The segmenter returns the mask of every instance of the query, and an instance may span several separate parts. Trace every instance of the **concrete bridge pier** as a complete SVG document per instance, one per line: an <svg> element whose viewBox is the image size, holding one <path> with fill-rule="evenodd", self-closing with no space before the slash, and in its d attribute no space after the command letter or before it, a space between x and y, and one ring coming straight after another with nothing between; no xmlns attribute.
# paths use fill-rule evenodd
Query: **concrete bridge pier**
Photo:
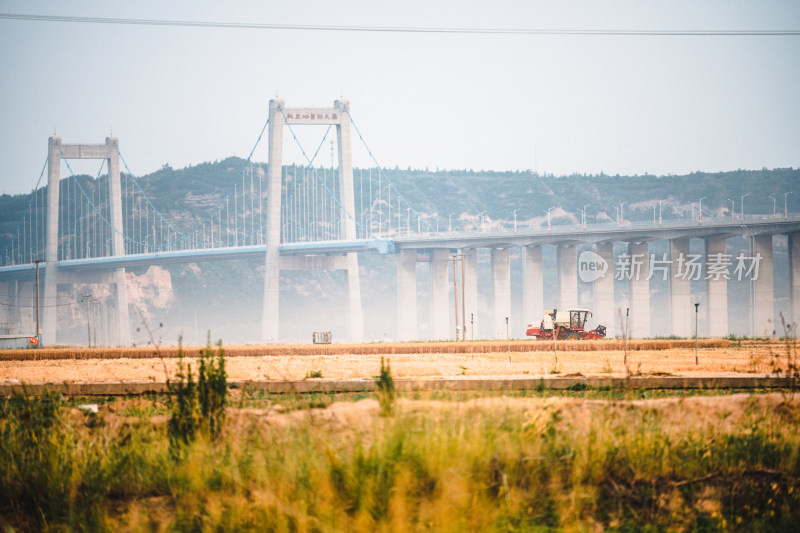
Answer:
<svg viewBox="0 0 800 533"><path fill-rule="evenodd" d="M397 334L398 340L405 341L418 339L417 322L417 276L416 271L417 251L413 249L402 249L397 256L398 271L397 276L397 306L398 310L397 327Z"/></svg>
<svg viewBox="0 0 800 533"><path fill-rule="evenodd" d="M629 282L630 314L630 336L634 338L645 338L650 336L650 305L649 260L650 262L648 242L628 242L628 251L631 261L631 274Z"/></svg>
<svg viewBox="0 0 800 533"><path fill-rule="evenodd" d="M450 323L449 288L448 278L449 250L445 249L432 249L431 254L430 270L431 290L431 323L432 329L431 333L434 340L444 340L452 338L452 333L449 327Z"/></svg>
<svg viewBox="0 0 800 533"><path fill-rule="evenodd" d="M601 276L594 280L592 285L593 299L593 307L592 311L596 322L591 323L606 325L606 336L609 338L614 338L616 334L615 330L616 318L614 282L614 265L613 242L603 242L594 245L594 252L604 260L607 266L606 272Z"/></svg>
<svg viewBox="0 0 800 533"><path fill-rule="evenodd" d="M8 281L0 282L0 335L4 335L8 334L10 322L10 312L11 306L9 290L9 286L12 282Z"/></svg>
<svg viewBox="0 0 800 533"><path fill-rule="evenodd" d="M543 317L543 279L542 248L538 245L523 246L523 327L530 323L538 326Z"/></svg>
<svg viewBox="0 0 800 533"><path fill-rule="evenodd" d="M578 302L577 267L577 248L572 245L557 245L557 252L558 274L558 288L559 292L558 303L558 308L566 310L570 308L577 307Z"/></svg>
<svg viewBox="0 0 800 533"><path fill-rule="evenodd" d="M670 307L672 334L679 337L689 337L693 335L692 320L694 309L691 300L690 281L688 277L683 277L678 270L683 261L689 260L689 238L680 238L669 240L669 255L670 265L669 269L670 293Z"/></svg>
<svg viewBox="0 0 800 533"><path fill-rule="evenodd" d="M712 272L706 272L706 290L707 298L706 313L708 328L708 337L724 337L728 335L728 313L727 280L725 276ZM705 264L724 264L726 252L726 239L722 237L707 237L705 241Z"/></svg>
<svg viewBox="0 0 800 533"><path fill-rule="evenodd" d="M461 249L465 268L464 277L464 299L465 321L466 321L464 338L472 338L479 323L478 302L477 249Z"/></svg>
<svg viewBox="0 0 800 533"><path fill-rule="evenodd" d="M756 257L760 255L757 277L754 270L751 279L751 306L752 336L771 336L776 334L776 330L774 310L774 285L773 262L773 247L771 234L762 234L751 237L751 256Z"/></svg>
<svg viewBox="0 0 800 533"><path fill-rule="evenodd" d="M496 339L506 339L510 326L507 327L506 318L510 321L511 313L510 265L510 254L508 248L491 248L493 319L492 335Z"/></svg>
<svg viewBox="0 0 800 533"><path fill-rule="evenodd" d="M789 276L790 304L790 316L787 318L791 325L791 329L790 333L796 338L798 337L798 326L800 323L800 233L789 233L788 238Z"/></svg>

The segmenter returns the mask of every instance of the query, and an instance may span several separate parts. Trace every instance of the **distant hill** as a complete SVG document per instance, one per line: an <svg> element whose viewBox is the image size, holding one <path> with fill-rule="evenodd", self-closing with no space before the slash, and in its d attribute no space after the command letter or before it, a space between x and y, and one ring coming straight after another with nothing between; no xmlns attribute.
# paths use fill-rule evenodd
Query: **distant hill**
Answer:
<svg viewBox="0 0 800 533"><path fill-rule="evenodd" d="M702 197L704 216L728 216L733 202L737 213L741 210L741 196L746 194L745 209L746 214L770 214L773 210L773 194L778 214L783 212L784 193L799 189L787 198L789 212L800 212L800 169L744 170L713 173L698 172L681 176L659 176L647 175L625 176L594 175L544 176L527 171L510 171L504 172L465 170L430 171L394 168L383 171L412 207L423 215L425 221L435 228L437 219L440 231L444 231L451 213L455 230L472 228L477 222L479 213L484 212L484 229L509 227L513 222L515 210L519 225L538 225L546 221L546 212L551 206L551 224L574 224L580 220L581 210L585 205L587 223L612 219L617 216L617 209L622 202L626 221L651 220L660 200L663 219L689 217ZM246 165L243 159L232 157L221 161L209 162L181 169L174 169L166 165L156 172L138 178L139 183L159 210L171 217L186 220L188 224L201 218L228 193ZM5 247L32 198L30 194L0 196L0 249ZM368 194L370 183L375 191L378 186L378 169L356 169L354 171L356 205L359 206L359 193ZM89 176L78 176L88 190L106 190L104 174L96 180ZM253 164L257 175L265 176L267 164ZM369 216L366 205L361 216Z"/></svg>

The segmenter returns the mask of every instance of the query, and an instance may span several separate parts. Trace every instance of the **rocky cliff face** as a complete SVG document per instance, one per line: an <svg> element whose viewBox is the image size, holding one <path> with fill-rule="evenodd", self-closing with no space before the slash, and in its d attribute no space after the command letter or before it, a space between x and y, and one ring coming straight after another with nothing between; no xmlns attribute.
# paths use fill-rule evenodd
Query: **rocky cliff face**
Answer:
<svg viewBox="0 0 800 533"><path fill-rule="evenodd" d="M163 267L157 266L150 266L144 274L139 275L130 272L126 273L127 294L129 306L141 308L143 312L148 313L150 309L167 309L175 302L175 295L173 289L171 273Z"/></svg>

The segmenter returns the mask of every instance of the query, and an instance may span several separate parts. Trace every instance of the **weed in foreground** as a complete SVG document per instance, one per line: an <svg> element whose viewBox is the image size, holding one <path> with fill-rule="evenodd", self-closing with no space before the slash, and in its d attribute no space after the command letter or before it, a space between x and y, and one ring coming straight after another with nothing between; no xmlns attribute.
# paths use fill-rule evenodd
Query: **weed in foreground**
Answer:
<svg viewBox="0 0 800 533"><path fill-rule="evenodd" d="M390 363L388 358L384 367L384 359L382 356L381 363L380 373L376 382L376 394L381 410L382 416L388 416L392 414L393 404L396 394L396 390L393 378L391 374Z"/></svg>
<svg viewBox="0 0 800 533"><path fill-rule="evenodd" d="M174 380L168 380L168 386L171 394L169 404L171 414L168 424L168 430L171 447L179 456L180 448L193 440L198 432L203 431L214 439L220 433L224 419L228 390L224 354L221 341L219 342L217 353L212 349L209 341L207 346L200 354L197 384L193 379L191 365L185 362L182 350L178 351L178 371Z"/></svg>

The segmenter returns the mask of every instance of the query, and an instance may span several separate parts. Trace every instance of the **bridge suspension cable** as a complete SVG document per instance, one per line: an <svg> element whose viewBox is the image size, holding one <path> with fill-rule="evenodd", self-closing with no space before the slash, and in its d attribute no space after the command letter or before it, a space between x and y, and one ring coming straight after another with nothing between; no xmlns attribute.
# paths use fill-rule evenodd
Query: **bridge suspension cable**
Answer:
<svg viewBox="0 0 800 533"><path fill-rule="evenodd" d="M331 199L348 218L353 221L357 228L361 230L366 236L371 238L372 234L360 224L353 214L348 211L341 202L336 194L331 189L325 179L321 178L316 168L311 167L315 177L321 184ZM291 134L302 153L309 167L312 161L308 156L302 145L299 141L291 125L286 118L282 108L281 107L280 111L287 126Z"/></svg>
<svg viewBox="0 0 800 533"><path fill-rule="evenodd" d="M44 237L42 234L41 247L39 239L43 224L39 225L39 214L45 210L39 208L39 197L45 194L39 194L41 182L47 167L47 159L45 161L22 218L18 223L3 251L2 258L3 265L29 263L43 256L43 247ZM18 246L14 247L15 241ZM42 198L43 203L46 198Z"/></svg>
<svg viewBox="0 0 800 533"><path fill-rule="evenodd" d="M394 190L398 197L399 201L403 201L404 206L416 215L418 215L420 220L424 223L429 232L434 228L423 218L421 213L414 208L399 191L392 181L386 175L382 167L378 162L373 153L367 144L348 110L344 109L349 119L361 141L379 171L379 175L383 176L389 184L390 190Z"/></svg>

